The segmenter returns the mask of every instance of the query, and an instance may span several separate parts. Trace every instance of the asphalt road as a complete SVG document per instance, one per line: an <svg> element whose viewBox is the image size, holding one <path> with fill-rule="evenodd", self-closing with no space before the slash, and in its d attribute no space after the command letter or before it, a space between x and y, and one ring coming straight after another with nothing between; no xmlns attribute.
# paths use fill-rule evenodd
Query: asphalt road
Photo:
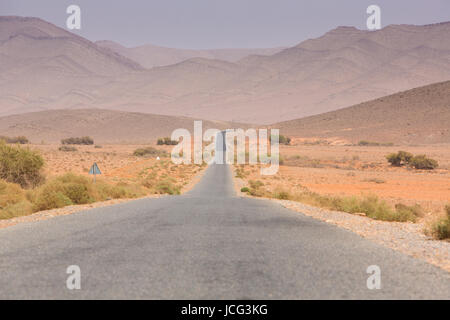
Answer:
<svg viewBox="0 0 450 320"><path fill-rule="evenodd" d="M0 298L36 298L89 299L94 298L135 299L333 299L450 298L450 280L449 273L420 261L370 242L350 232L286 209L270 201L237 197L233 192L231 172L227 165L212 165L192 191L182 196L170 196L157 199L144 199L109 207L100 208L38 222L22 224L0 230ZM81 270L81 290L66 289L66 270L69 265L78 265ZM381 272L381 289L368 290L366 282L368 277L366 270L369 265L379 265Z"/></svg>

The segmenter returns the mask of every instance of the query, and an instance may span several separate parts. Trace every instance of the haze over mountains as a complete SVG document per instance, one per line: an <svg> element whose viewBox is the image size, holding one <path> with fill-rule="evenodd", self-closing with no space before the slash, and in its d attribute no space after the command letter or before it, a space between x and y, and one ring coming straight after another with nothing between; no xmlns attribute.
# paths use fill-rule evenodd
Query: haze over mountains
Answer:
<svg viewBox="0 0 450 320"><path fill-rule="evenodd" d="M99 108L192 117L206 119L267 124L327 112L404 90L450 79L450 22L424 26L392 25L375 32L364 31L351 27L339 27L319 38L305 41L296 46L268 56L251 55L234 62L216 59L197 57L167 66L148 69L141 64L152 65L151 61L140 63L131 59L132 55L124 53L113 47L96 44L36 18L0 17L0 115L55 109Z"/></svg>
<svg viewBox="0 0 450 320"><path fill-rule="evenodd" d="M281 134L293 137L332 138L353 143L363 140L378 142L390 142L402 144L417 144L450 143L450 81L447 81L409 90L342 109L318 115L274 124L268 127L280 129ZM88 135L102 143L146 143L154 141L159 137L170 136L174 129L185 128L193 132L193 118L93 109L81 109L79 110L55 110L29 113L0 117L0 135L16 136L25 135L33 142L58 142L63 138ZM233 123L221 121L203 121L204 130L211 128L222 129L233 128L247 128L245 124Z"/></svg>
<svg viewBox="0 0 450 320"><path fill-rule="evenodd" d="M245 49L222 49L200 50L180 49L170 48L152 45L146 45L130 48L123 46L118 43L111 41L97 41L96 44L101 47L109 49L121 55L139 63L142 66L148 69L159 66L165 66L178 63L189 59L196 58L216 59L231 62L236 62L245 57L252 55L272 55L285 49L284 47L277 48Z"/></svg>

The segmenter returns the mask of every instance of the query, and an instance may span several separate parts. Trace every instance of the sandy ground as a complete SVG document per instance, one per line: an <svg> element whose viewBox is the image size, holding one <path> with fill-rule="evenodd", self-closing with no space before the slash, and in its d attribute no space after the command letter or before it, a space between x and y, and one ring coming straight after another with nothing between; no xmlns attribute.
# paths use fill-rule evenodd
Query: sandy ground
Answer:
<svg viewBox="0 0 450 320"><path fill-rule="evenodd" d="M442 214L444 206L450 202L450 145L414 146L368 147L333 145L303 145L297 141L295 146L281 146L280 153L285 165L280 166L279 173L273 176L261 176L257 167L246 166L246 170L249 174L248 179L264 181L265 187L270 190L280 187L295 192L307 189L324 195L353 196L375 195L393 205L400 203L409 205L420 204L425 212L424 221L432 221ZM402 150L417 154L425 154L439 162L439 168L435 170L417 170L403 167L397 168L390 166L386 160L385 155Z"/></svg>

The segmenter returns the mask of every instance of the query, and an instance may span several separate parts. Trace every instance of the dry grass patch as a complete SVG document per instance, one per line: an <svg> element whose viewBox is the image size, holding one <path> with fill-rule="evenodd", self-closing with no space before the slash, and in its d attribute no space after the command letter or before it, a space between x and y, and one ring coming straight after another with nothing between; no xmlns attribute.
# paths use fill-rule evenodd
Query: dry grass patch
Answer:
<svg viewBox="0 0 450 320"><path fill-rule="evenodd" d="M426 233L431 235L437 239L443 240L446 239L450 239L450 204L445 206L445 217L440 219L432 224L431 227L426 230Z"/></svg>

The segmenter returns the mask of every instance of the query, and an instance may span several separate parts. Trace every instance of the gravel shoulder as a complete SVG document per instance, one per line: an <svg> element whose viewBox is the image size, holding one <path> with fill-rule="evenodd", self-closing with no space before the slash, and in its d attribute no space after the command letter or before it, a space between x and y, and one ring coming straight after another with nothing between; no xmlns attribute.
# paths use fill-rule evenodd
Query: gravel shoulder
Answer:
<svg viewBox="0 0 450 320"><path fill-rule="evenodd" d="M289 200L269 199L284 207L311 217L349 230L365 238L377 243L439 267L450 273L450 242L435 240L429 237L424 234L425 225L421 223L412 223L390 222L374 220L367 217L341 212L328 210L315 207ZM243 197L248 197L255 198L239 191L245 184L244 180L235 177L233 172L234 186L237 194Z"/></svg>

